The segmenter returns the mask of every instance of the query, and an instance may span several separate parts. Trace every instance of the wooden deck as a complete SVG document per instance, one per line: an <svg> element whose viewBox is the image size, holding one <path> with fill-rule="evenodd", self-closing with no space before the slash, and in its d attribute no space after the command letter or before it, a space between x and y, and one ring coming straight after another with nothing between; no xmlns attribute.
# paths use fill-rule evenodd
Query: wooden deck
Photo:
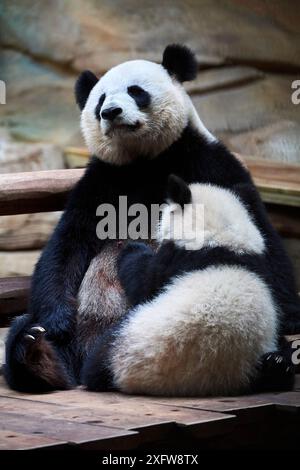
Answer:
<svg viewBox="0 0 300 470"><path fill-rule="evenodd" d="M21 394L8 389L0 377L0 450L70 449L124 451L150 449L177 449L195 447L199 450L217 448L223 449L256 448L292 449L299 445L300 429L300 375L297 379L294 391L285 393L272 393L248 396L204 399L196 398L173 398L128 396L117 393L91 393L81 389L37 395Z"/></svg>
<svg viewBox="0 0 300 470"><path fill-rule="evenodd" d="M298 376L294 391L286 393L275 393L238 397L224 397L205 399L128 396L116 393L91 393L81 389L40 395L27 395L14 392L8 389L0 376L0 450L70 450L85 450L135 452L140 451L171 450L175 453L185 449L214 449L298 449L300 440L300 376ZM0 215L7 215L62 210L68 193L83 173L81 169L0 175ZM281 235L300 238L299 210L300 202L299 167L249 159L244 159L264 200L268 205L269 214L274 225ZM14 316L26 310L31 279L26 277L0 279L0 326L8 326ZM69 149L69 154L84 155L83 150Z"/></svg>

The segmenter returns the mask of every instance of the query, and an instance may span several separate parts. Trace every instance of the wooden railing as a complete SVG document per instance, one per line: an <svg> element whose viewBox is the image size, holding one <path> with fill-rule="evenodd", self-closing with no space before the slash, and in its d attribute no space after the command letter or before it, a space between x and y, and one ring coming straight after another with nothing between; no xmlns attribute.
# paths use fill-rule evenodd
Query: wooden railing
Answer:
<svg viewBox="0 0 300 470"><path fill-rule="evenodd" d="M7 174L0 175L0 215L12 215L16 214L62 210L69 192L83 174L84 169L74 169L72 170L62 170L40 171L27 173ZM262 160L244 159L264 200L268 203L268 209L272 222L282 235L300 238L300 217L299 213L300 199L300 167L264 161ZM31 281L30 277L12 277L0 279L0 326L6 326L14 316L26 310Z"/></svg>
<svg viewBox="0 0 300 470"><path fill-rule="evenodd" d="M7 174L0 175L0 215L9 215L29 213L54 211L63 209L68 193L84 173L84 169L74 169L72 170L54 170Z"/></svg>

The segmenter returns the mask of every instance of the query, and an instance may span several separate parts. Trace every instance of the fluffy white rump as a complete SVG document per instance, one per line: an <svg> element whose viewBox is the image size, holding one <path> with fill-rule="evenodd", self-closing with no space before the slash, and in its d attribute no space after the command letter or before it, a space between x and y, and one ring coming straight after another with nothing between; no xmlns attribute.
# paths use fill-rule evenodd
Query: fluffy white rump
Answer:
<svg viewBox="0 0 300 470"><path fill-rule="evenodd" d="M168 286L163 293L151 302L138 306L132 314L115 340L112 363L115 385L124 392L164 395L214 395L238 393L246 389L255 374L255 368L261 355L275 349L276 326L276 310L267 286L255 275L239 267L222 266L190 273L177 278Z"/></svg>

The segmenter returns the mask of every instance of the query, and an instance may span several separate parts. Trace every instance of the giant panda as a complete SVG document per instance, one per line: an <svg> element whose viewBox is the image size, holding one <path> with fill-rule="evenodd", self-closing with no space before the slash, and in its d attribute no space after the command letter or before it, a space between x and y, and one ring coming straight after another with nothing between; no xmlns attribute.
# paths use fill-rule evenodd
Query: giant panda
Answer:
<svg viewBox="0 0 300 470"><path fill-rule="evenodd" d="M290 388L293 382L293 366L288 355L269 354L278 349L280 309L269 278L266 256L266 243L247 208L238 195L229 189L205 183L194 183L189 186L176 176L169 176L168 205L163 208L156 236L161 248L157 252L144 244L130 242L120 253L118 262L120 281L132 306L118 324L99 337L98 344L87 359L83 371L83 382L92 390L103 390L113 388L128 393L173 396L184 396L231 395L269 387ZM261 364L277 361L276 376L269 377Z"/></svg>
<svg viewBox="0 0 300 470"><path fill-rule="evenodd" d="M248 209L265 242L266 265L281 313L278 335L299 330L299 306L291 264L283 248L279 237L270 224L264 208L247 170L204 126L182 84L195 78L198 68L195 56L186 46L169 44L164 51L161 64L143 60L129 61L114 67L99 79L90 71L83 72L76 81L75 94L81 113L81 130L92 156L84 175L71 193L63 215L37 263L33 276L28 312L15 320L11 326L6 345L5 377L11 388L27 392L41 392L75 387L80 381L82 365L94 347L99 335L104 333L126 313L128 301L117 276L116 261L126 237L117 237L113 240L98 238L96 228L98 223L97 208L103 203L110 203L119 213L119 196L126 195L129 206L140 202L150 209L153 204L161 204L165 199L168 176L174 174L184 179L187 184L198 183L217 185L236 194Z"/></svg>

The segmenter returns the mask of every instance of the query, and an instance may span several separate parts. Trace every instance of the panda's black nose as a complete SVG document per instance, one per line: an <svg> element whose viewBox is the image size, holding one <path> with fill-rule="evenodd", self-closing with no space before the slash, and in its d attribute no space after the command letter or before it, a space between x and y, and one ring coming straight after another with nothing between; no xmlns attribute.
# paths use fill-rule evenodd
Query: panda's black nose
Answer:
<svg viewBox="0 0 300 470"><path fill-rule="evenodd" d="M101 111L101 116L103 119L113 121L116 117L122 113L122 108L118 107L109 107L111 108L107 108Z"/></svg>

